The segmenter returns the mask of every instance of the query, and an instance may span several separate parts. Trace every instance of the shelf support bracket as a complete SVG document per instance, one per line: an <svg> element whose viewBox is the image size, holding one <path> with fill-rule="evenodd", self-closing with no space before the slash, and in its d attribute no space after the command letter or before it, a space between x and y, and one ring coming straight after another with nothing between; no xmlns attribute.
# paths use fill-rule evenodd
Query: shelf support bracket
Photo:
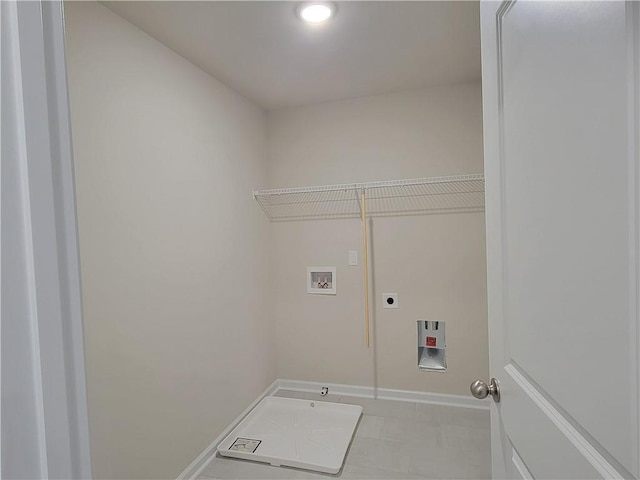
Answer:
<svg viewBox="0 0 640 480"><path fill-rule="evenodd" d="M362 209L361 194L362 188L355 188L354 191L355 195L358 205L360 217L362 217Z"/></svg>

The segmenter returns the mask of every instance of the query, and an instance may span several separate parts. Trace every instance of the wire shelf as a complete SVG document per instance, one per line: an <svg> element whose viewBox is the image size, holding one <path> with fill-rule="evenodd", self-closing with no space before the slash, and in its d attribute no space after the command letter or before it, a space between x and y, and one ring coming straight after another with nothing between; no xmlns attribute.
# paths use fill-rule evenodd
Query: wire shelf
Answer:
<svg viewBox="0 0 640 480"><path fill-rule="evenodd" d="M270 221L287 221L315 219L360 218L360 194L364 189L366 200L367 216L372 217L403 215L475 212L484 212L484 175L462 175L455 176L361 183L278 189L253 191L253 195Z"/></svg>

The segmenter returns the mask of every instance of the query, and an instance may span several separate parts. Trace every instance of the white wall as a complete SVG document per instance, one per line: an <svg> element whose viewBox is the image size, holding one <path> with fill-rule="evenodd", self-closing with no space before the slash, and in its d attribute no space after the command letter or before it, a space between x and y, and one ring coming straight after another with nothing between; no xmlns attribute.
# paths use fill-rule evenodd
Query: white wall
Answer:
<svg viewBox="0 0 640 480"><path fill-rule="evenodd" d="M267 114L99 4L75 2L66 4L67 42L77 183L93 469L97 478L173 478L276 377L463 394L472 380L488 377L487 354L484 218L482 214L433 215L374 219L371 224L375 349L364 349L362 267L347 267L347 250L361 250L359 220L334 220L269 224L249 194L252 188L335 183L483 172L480 84L427 89L277 111ZM416 368L416 319L446 320L449 370L445 374L421 373ZM339 288L337 297L307 295L305 275L307 265L337 265ZM381 293L392 291L400 294L399 310L382 310Z"/></svg>
<svg viewBox="0 0 640 480"><path fill-rule="evenodd" d="M90 424L94 476L98 478L174 478L250 403L275 379L274 332L267 312L271 302L267 280L269 252L268 223L249 195L254 186L266 183L266 116L261 110L150 37L97 3L71 2L66 4L68 63L73 126L83 289Z"/></svg>
<svg viewBox="0 0 640 480"><path fill-rule="evenodd" d="M278 348L278 373L280 378L341 383L467 395L471 381L488 377L486 282L484 214L480 213L380 218L371 221L375 347L371 352L364 347L362 266L347 267L347 250L358 250L361 256L360 220L331 220L277 223L273 225L273 279ZM269 187L330 184L460 174L483 173L481 84L471 84L433 88L276 111L269 114ZM418 319L446 320L448 372L426 373L417 371L416 323ZM336 297L307 295L305 281L307 265L335 265L338 269L338 293ZM399 310L382 309L382 292L399 292Z"/></svg>

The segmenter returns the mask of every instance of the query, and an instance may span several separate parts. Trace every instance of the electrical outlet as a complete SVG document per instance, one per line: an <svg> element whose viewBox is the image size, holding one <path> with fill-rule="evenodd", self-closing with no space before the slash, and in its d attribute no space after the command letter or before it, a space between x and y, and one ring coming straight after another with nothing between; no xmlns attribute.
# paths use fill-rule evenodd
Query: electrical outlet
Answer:
<svg viewBox="0 0 640 480"><path fill-rule="evenodd" d="M398 307L398 294L396 293L383 293L383 307L386 309L397 309Z"/></svg>

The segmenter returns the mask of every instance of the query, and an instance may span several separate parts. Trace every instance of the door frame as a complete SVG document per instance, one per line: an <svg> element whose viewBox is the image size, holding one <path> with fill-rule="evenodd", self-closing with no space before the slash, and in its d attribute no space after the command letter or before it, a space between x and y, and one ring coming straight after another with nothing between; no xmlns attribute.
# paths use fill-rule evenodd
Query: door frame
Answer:
<svg viewBox="0 0 640 480"><path fill-rule="evenodd" d="M2 239L9 238L15 241L2 243L2 259L15 259L8 268L2 263L2 311L25 313L1 318L3 324L29 323L26 345L33 363L32 368L6 368L2 373L23 377L26 395L35 400L32 421L37 441L25 440L20 444L13 436L13 449L21 449L21 458L31 460L30 471L37 468L42 478L91 478L91 471L85 371L84 344L75 188L65 54L63 4L58 1L2 2L0 16L3 26L1 67L3 87L0 99L4 118L11 120L3 125L1 140L8 154L2 161L2 176L11 169L13 176L18 175L20 184L1 195L3 218L12 218L18 227L2 233ZM0 444L0 465L8 477L25 471L27 461L8 457ZM5 443L16 430L1 430ZM15 279L11 292L19 291L21 295L10 295L7 280ZM10 416L12 412L2 411L2 417ZM12 405L3 401L5 409Z"/></svg>

